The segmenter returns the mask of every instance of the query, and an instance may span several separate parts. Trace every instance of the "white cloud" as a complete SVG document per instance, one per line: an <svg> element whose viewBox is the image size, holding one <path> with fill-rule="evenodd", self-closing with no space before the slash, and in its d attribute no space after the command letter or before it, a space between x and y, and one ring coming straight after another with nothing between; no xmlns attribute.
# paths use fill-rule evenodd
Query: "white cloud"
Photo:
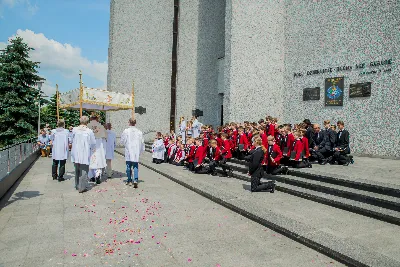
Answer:
<svg viewBox="0 0 400 267"><path fill-rule="evenodd" d="M92 61L82 56L81 50L80 48L67 43L63 44L52 39L48 39L43 33L35 33L30 30L24 30L18 29L15 35L22 37L29 46L35 49L30 54L31 60L40 62L40 68L44 70L57 71L68 78L75 77L79 74L79 70L82 70L83 74L94 78L106 84L108 66L106 61L102 62Z"/></svg>

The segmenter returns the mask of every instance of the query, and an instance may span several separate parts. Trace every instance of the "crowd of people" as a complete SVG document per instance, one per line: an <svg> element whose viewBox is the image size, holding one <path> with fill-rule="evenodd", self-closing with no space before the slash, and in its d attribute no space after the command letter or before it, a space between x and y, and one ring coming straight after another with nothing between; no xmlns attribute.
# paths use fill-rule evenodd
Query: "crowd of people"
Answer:
<svg viewBox="0 0 400 267"><path fill-rule="evenodd" d="M277 124L278 119L267 116L265 120L261 119L257 122L230 123L219 127L215 130L212 126L200 124L195 116L190 123L186 123L185 119L181 116L178 136L172 131L164 135L158 132L152 146L153 162L157 164L168 163L179 166L183 166L194 173L206 173L212 175L218 175L215 167L219 166L223 169L221 176L232 176L232 170L227 163L233 158L249 161L249 174L252 178L251 190L255 192L260 184L260 180L265 172L272 175L289 173L289 167L298 168L313 168L311 163L328 164L339 164L347 167L352 161L350 154L349 133L344 127L344 121L339 121L333 126L329 120L324 120L323 127L316 123L312 124L308 118L298 124ZM191 127L189 132L187 126Z"/></svg>
<svg viewBox="0 0 400 267"><path fill-rule="evenodd" d="M42 129L37 141L40 147L42 157L52 157L53 161L52 168L52 174L53 180L64 181L65 169L66 162L69 156L74 165L75 181L75 189L81 193L88 190L88 182L99 184L106 180L112 176L112 162L116 145L116 135L112 128L111 122L103 125L99 122L99 116L93 113L90 118L86 116L80 117L80 125L76 127L70 127L69 130L65 129L65 123L62 119L57 122L57 128L52 130L48 129ZM130 118L129 123L130 127L123 132L121 138L121 144L125 146L125 155L127 167L127 185L131 186L138 187L138 166L139 156L144 150L144 142L142 132L135 127L137 121ZM132 184L132 169L133 167L134 180Z"/></svg>

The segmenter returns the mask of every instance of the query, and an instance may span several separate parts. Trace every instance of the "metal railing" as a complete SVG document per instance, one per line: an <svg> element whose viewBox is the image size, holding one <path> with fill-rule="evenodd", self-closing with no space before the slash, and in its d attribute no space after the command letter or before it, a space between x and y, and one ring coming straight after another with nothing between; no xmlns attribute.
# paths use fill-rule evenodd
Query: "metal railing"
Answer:
<svg viewBox="0 0 400 267"><path fill-rule="evenodd" d="M37 143L37 138L33 138L28 140L11 145L0 149L0 180L1 180L16 168L20 164L26 159L34 153L35 153L39 150L39 146Z"/></svg>

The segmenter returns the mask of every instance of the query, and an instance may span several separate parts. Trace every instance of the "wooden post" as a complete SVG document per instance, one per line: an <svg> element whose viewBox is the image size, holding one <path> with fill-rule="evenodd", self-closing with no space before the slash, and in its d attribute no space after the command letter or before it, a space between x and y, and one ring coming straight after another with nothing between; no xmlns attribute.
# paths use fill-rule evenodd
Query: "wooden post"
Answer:
<svg viewBox="0 0 400 267"><path fill-rule="evenodd" d="M82 77L82 73L81 69L79 74L80 78L80 93L79 97L80 105L80 117L82 117L83 113L82 100L83 102L82 98L83 100L83 92Z"/></svg>
<svg viewBox="0 0 400 267"><path fill-rule="evenodd" d="M132 97L132 119L136 118L135 117L135 112L134 97L134 80L132 83L132 93L131 91Z"/></svg>
<svg viewBox="0 0 400 267"><path fill-rule="evenodd" d="M57 115L57 121L59 121L59 95L58 84L56 84L56 99Z"/></svg>

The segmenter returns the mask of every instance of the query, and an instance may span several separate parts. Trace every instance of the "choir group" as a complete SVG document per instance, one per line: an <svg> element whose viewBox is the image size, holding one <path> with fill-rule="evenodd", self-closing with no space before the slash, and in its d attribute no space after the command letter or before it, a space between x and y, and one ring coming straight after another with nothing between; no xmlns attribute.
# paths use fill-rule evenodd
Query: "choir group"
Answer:
<svg viewBox="0 0 400 267"><path fill-rule="evenodd" d="M338 164L346 166L353 162L349 145L349 133L344 127L344 121L339 121L333 126L329 120L325 120L323 129L317 124L313 124L307 119L301 123L293 125L287 124L277 125L277 119L267 116L265 120L261 119L257 122L231 123L221 126L214 130L212 126L202 125L195 116L188 123L182 116L180 120L179 134L175 135L173 131L164 135L158 132L152 146L153 162L159 164L164 162L184 167L195 173L206 173L214 176L218 175L215 167L220 166L224 177L232 176L232 170L227 163L232 157L249 162L249 174L252 178L251 190L256 191L264 172L274 175L279 174L287 174L289 171L288 167L301 168L312 168L311 162L317 162L322 165L328 164Z"/></svg>

